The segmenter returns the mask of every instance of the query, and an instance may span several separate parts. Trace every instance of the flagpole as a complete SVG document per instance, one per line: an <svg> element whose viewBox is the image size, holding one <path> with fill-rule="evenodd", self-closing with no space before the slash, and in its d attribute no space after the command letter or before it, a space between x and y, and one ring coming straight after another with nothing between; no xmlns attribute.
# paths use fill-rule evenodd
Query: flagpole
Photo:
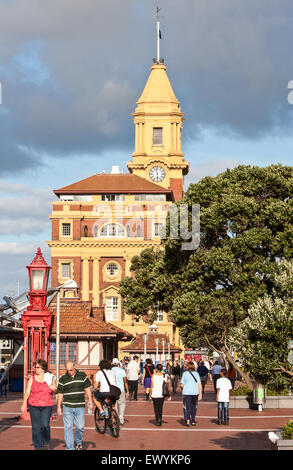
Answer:
<svg viewBox="0 0 293 470"><path fill-rule="evenodd" d="M159 64L160 60L160 23L161 22L157 21L157 61Z"/></svg>

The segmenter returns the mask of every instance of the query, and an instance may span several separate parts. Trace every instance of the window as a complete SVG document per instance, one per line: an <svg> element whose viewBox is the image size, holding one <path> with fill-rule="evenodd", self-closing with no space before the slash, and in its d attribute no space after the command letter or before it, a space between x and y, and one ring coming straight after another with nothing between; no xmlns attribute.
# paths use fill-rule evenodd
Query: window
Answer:
<svg viewBox="0 0 293 470"><path fill-rule="evenodd" d="M161 127L154 127L153 130L153 145L163 145L163 128Z"/></svg>
<svg viewBox="0 0 293 470"><path fill-rule="evenodd" d="M119 269L117 265L118 264L113 263L109 263L111 264L108 264L106 270L107 270L107 274L111 276L115 276L117 273Z"/></svg>
<svg viewBox="0 0 293 470"><path fill-rule="evenodd" d="M107 297L106 300L106 321L118 321L118 301L119 301L118 297Z"/></svg>
<svg viewBox="0 0 293 470"><path fill-rule="evenodd" d="M65 364L66 360L70 360L76 363L77 353L77 343L75 342L67 342L61 341L59 347L59 358L60 364ZM54 366L56 365L56 343L51 342L49 345L49 365Z"/></svg>
<svg viewBox="0 0 293 470"><path fill-rule="evenodd" d="M122 194L102 194L101 196L101 200L104 201L112 202L115 201L123 201L125 200L125 196Z"/></svg>
<svg viewBox="0 0 293 470"><path fill-rule="evenodd" d="M62 223L62 236L65 237L71 236L71 224L69 223Z"/></svg>
<svg viewBox="0 0 293 470"><path fill-rule="evenodd" d="M162 223L155 223L154 226L154 235L155 237L159 237L161 236L161 232L163 225Z"/></svg>
<svg viewBox="0 0 293 470"><path fill-rule="evenodd" d="M162 311L158 311L157 313L157 317L155 321L158 322L163 322L164 320L164 312Z"/></svg>
<svg viewBox="0 0 293 470"><path fill-rule="evenodd" d="M100 231L100 237L125 237L125 233L123 227L119 226L121 225L113 224L106 224Z"/></svg>
<svg viewBox="0 0 293 470"><path fill-rule="evenodd" d="M140 237L141 235L141 228L138 224L137 229L137 237Z"/></svg>
<svg viewBox="0 0 293 470"><path fill-rule="evenodd" d="M137 201L153 201L151 202L160 201L166 201L166 195L164 194L135 194L134 196L134 200Z"/></svg>
<svg viewBox="0 0 293 470"><path fill-rule="evenodd" d="M61 278L64 279L70 279L71 277L71 267L70 263L61 263Z"/></svg>

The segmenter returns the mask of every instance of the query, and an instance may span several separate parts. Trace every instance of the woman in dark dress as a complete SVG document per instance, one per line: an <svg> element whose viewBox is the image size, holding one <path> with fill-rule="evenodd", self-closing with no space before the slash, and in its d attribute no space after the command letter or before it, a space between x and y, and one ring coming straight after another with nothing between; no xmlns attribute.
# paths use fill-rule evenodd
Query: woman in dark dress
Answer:
<svg viewBox="0 0 293 470"><path fill-rule="evenodd" d="M155 367L154 366L152 363L152 360L148 358L147 360L146 358L146 363L143 370L143 376L142 380L145 388L146 396L146 400L149 400L149 397L151 385L151 379L154 372Z"/></svg>

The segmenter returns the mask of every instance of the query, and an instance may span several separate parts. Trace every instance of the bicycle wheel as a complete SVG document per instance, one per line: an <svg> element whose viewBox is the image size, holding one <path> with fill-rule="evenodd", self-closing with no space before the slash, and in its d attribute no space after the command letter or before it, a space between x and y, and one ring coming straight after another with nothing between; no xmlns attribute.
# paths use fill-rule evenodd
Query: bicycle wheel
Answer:
<svg viewBox="0 0 293 470"><path fill-rule="evenodd" d="M95 410L94 417L96 430L101 434L104 434L106 430L106 424L107 426L106 419L104 418L99 418L99 411L97 407Z"/></svg>
<svg viewBox="0 0 293 470"><path fill-rule="evenodd" d="M109 423L109 424L113 437L119 437L120 427L120 421L117 413L116 410L112 409L110 414Z"/></svg>

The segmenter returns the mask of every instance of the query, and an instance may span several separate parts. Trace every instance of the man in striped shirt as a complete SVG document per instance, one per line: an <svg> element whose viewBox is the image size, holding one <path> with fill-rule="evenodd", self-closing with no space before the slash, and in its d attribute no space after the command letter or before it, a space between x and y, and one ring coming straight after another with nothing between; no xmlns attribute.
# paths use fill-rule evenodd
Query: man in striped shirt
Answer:
<svg viewBox="0 0 293 470"><path fill-rule="evenodd" d="M89 407L93 408L91 388L91 382L85 373L77 370L72 361L67 361L65 367L67 372L59 378L57 392L57 411L58 415L62 416L62 410L61 406L63 402L63 413L64 433L67 449L68 450L82 450L82 446L85 417L85 392L89 401ZM74 446L73 424L75 424L75 428L76 446Z"/></svg>

